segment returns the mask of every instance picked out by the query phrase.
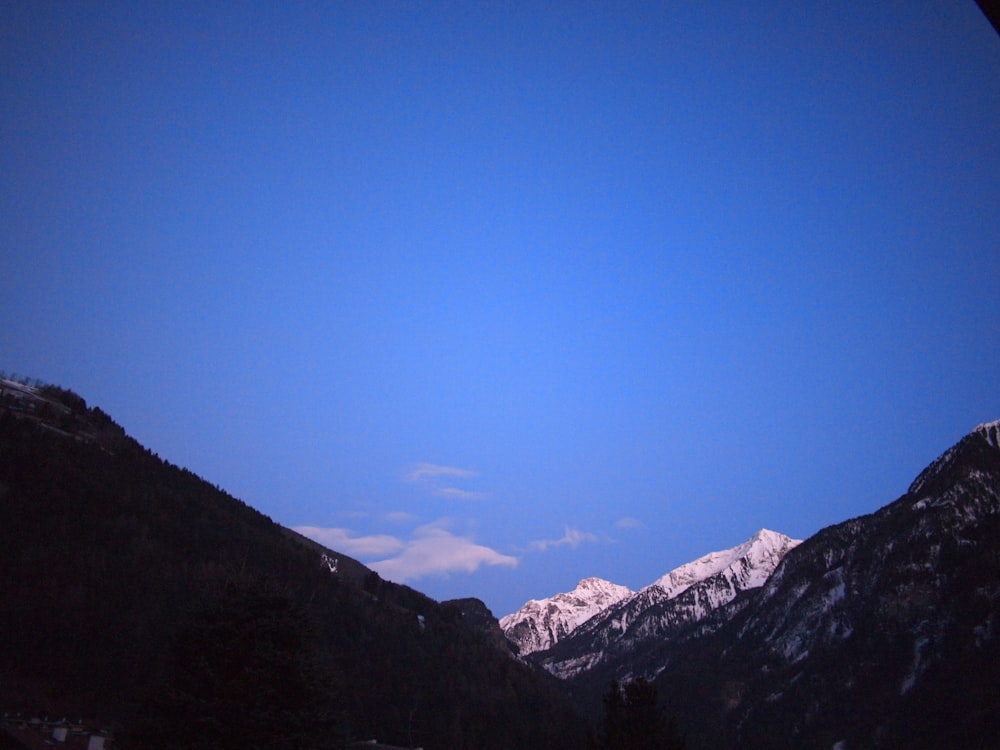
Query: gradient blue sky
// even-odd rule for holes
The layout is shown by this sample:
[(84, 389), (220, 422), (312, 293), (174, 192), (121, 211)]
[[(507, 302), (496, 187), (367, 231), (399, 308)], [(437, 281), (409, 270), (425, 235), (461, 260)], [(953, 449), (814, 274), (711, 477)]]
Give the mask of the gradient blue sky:
[(69, 387), (106, 410), (148, 448), (216, 483), (286, 526), (311, 527), (332, 545), (437, 598), (478, 595), (499, 615), (595, 574), (636, 588), (702, 553), (737, 544), (765, 526), (800, 538), (895, 499), (926, 464), (978, 423), (1000, 417), (1000, 41), (972, 0), (874, 2), (456, 3), (54, 3), (31, 0), (0, 7), (0, 368)]

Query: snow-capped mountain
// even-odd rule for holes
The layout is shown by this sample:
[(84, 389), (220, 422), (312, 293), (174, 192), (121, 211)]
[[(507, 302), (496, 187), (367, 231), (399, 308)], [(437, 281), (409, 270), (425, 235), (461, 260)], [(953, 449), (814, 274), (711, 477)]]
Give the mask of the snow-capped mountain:
[[(474, 598), (439, 603), (414, 589), (386, 581), (359, 562), (289, 530), (195, 474), (166, 462), (136, 442), (100, 408), (89, 408), (81, 396), (56, 386), (27, 385), (0, 378), (0, 674), (0, 707), (61, 716), (98, 716), (144, 747), (339, 747), (333, 736), (384, 737), (411, 748), (410, 733), (429, 748), (534, 748), (573, 750), (587, 745), (587, 727), (563, 698), (514, 660), (487, 606)], [(0, 722), (0, 747), (22, 746), (6, 738), (6, 720)]]
[(517, 611), (500, 619), (499, 624), (505, 635), (522, 656), (549, 648), (596, 614), (633, 593), (629, 588), (598, 578), (592, 577), (581, 580), (573, 591), (560, 593), (550, 598), (538, 600), (530, 600)]
[(762, 586), (788, 550), (799, 544), (801, 540), (794, 540), (782, 534), (766, 529), (762, 529), (750, 539), (731, 549), (710, 553), (696, 560), (680, 566), (655, 581), (650, 587), (657, 586), (663, 590), (667, 597), (672, 599), (694, 584), (720, 574), (736, 589), (742, 590)]
[[(873, 513), (826, 528), (791, 550), (767, 582), (664, 640), (640, 644), (613, 664), (654, 678), (662, 697), (682, 716), (688, 716), (691, 740), (704, 747), (856, 747), (877, 748), (1000, 747), (1000, 554), (1000, 423), (983, 423), (921, 472), (903, 496)], [(588, 692), (594, 702), (611, 674), (608, 663), (572, 678), (573, 690)], [(549, 653), (570, 645), (576, 634)]]
[[(763, 528), (747, 541), (731, 549), (713, 552), (676, 568), (641, 590), (603, 609), (543, 653), (536, 654), (534, 659), (557, 677), (568, 678), (604, 663), (613, 663), (642, 647), (643, 643), (667, 638), (680, 627), (702, 619), (711, 612), (735, 599), (741, 592), (762, 586), (786, 554), (801, 542)], [(614, 674), (619, 678), (628, 677), (632, 670), (623, 667), (624, 674)]]

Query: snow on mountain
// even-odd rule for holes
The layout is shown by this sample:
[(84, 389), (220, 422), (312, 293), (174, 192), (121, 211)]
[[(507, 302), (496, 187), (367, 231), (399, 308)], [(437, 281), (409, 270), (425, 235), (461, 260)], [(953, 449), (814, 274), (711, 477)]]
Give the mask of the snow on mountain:
[(980, 425), (923, 470), (901, 497), (873, 513), (823, 529), (803, 544), (765, 529), (734, 549), (712, 553), (686, 564), (602, 610), (529, 660), (568, 682), (569, 691), (595, 707), (611, 680), (622, 682), (640, 676), (653, 681), (663, 697), (688, 723), (692, 744), (707, 747), (901, 747), (1000, 747), (1000, 694), (996, 690), (1000, 652), (1000, 566), (1000, 420)]
[[(642, 653), (631, 662), (642, 670), (661, 670), (658, 684), (666, 687), (695, 674), (700, 685), (683, 684), (682, 694), (725, 696), (702, 730), (719, 732), (704, 747), (775, 747), (780, 736), (788, 747), (830, 747), (837, 740), (850, 747), (1000, 747), (998, 680), (1000, 660), (1000, 558), (1000, 421), (978, 426), (924, 469), (903, 496), (874, 512), (823, 529), (790, 553), (742, 612), (707, 636), (688, 630), (657, 653)], [(738, 699), (729, 700), (735, 684), (740, 686)], [(558, 646), (570, 646), (576, 635)]]
[(668, 599), (674, 598), (694, 584), (716, 575), (722, 574), (741, 590), (759, 587), (765, 582), (787, 551), (801, 542), (765, 528), (761, 530), (750, 539), (734, 548), (710, 553), (675, 569), (650, 584), (662, 588)]
[(547, 649), (596, 614), (633, 593), (629, 588), (598, 578), (592, 577), (581, 580), (573, 591), (558, 594), (550, 598), (529, 601), (516, 612), (505, 616), (498, 622), (509, 641), (517, 647), (522, 656), (534, 652)]
[(535, 657), (552, 674), (565, 679), (605, 663), (612, 662), (648, 643), (665, 638), (681, 626), (701, 620), (710, 613), (735, 599), (741, 592), (762, 586), (774, 571), (786, 553), (801, 542), (763, 528), (747, 541), (733, 548), (711, 553), (675, 569), (648, 586), (597, 613), (547, 650)]
[[(677, 568), (637, 592), (598, 578), (583, 579), (574, 591), (539, 600), (531, 600), (516, 612), (500, 619), (500, 626), (509, 640), (518, 647), (522, 656), (548, 651), (571, 636), (578, 647), (560, 649), (553, 659), (543, 658), (546, 668), (560, 676), (570, 676), (602, 660), (605, 649), (631, 629), (634, 637), (652, 637), (666, 625), (697, 620), (736, 597), (739, 592), (763, 585), (787, 551), (800, 542), (763, 528), (749, 540), (731, 549), (711, 553)], [(664, 603), (682, 596), (684, 600), (674, 610), (651, 619), (645, 615), (661, 609)]]
[(980, 435), (986, 440), (987, 444), (995, 448), (1000, 448), (1000, 420), (996, 420), (991, 422), (980, 424), (973, 432)]

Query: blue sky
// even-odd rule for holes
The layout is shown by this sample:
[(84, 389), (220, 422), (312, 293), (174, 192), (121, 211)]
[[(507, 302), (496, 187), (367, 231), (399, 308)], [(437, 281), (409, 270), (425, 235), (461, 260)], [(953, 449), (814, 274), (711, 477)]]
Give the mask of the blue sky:
[(595, 574), (635, 588), (708, 551), (734, 546), (765, 526), (799, 538), (892, 501), (927, 463), (979, 422), (1000, 418), (1000, 39), (973, 2), (553, 3), (5, 3), (0, 13), (0, 368), (69, 387), (106, 410), (147, 447), (228, 490), (284, 525), (299, 527), (436, 598), (479, 596), (499, 615)]

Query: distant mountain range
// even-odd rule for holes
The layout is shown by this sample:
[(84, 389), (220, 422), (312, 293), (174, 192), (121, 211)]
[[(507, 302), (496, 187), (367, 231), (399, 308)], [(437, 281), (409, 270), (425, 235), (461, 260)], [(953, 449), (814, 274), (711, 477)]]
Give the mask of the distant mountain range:
[(105, 414), (69, 390), (0, 380), (0, 710), (105, 718), (116, 724), (122, 749), (250, 746), (336, 748), (373, 737), (399, 746), (437, 748), (587, 748), (611, 681), (649, 680), (688, 738), (688, 748), (995, 748), (1000, 740), (1000, 422), (983, 423), (928, 466), (901, 497), (876, 512), (825, 529), (801, 542), (765, 529), (734, 548), (703, 556), (634, 591), (599, 578), (586, 578), (571, 592), (532, 602), (498, 622), (480, 600), (437, 602), (407, 587), (389, 583), (355, 560), (283, 528), (231, 496), (142, 448)]
[[(875, 513), (829, 527), (801, 543), (765, 529), (740, 546), (684, 565), (636, 593), (622, 593), (605, 582), (529, 604), (500, 621), (515, 647), (537, 632), (548, 637), (543, 648), (521, 648), (522, 657), (559, 676), (581, 705), (597, 711), (608, 681), (641, 677), (653, 681), (669, 707), (677, 712), (693, 746), (751, 748), (1000, 748), (1000, 421), (980, 425), (921, 472), (904, 495)], [(587, 595), (597, 588), (621, 593), (613, 602)], [(581, 623), (580, 613), (594, 612)]]
[[(645, 643), (662, 641), (679, 628), (702, 619), (714, 610), (730, 602), (742, 592), (762, 586), (786, 553), (801, 542), (763, 528), (750, 539), (734, 548), (708, 554), (673, 570), (637, 592), (596, 578), (584, 579), (573, 592), (538, 601), (530, 601), (517, 612), (500, 619), (500, 624), (509, 640), (519, 647), (522, 655), (533, 654), (532, 661), (541, 664), (552, 674), (565, 679), (641, 649)], [(626, 680), (633, 675), (626, 672), (614, 675), (616, 679)]]

